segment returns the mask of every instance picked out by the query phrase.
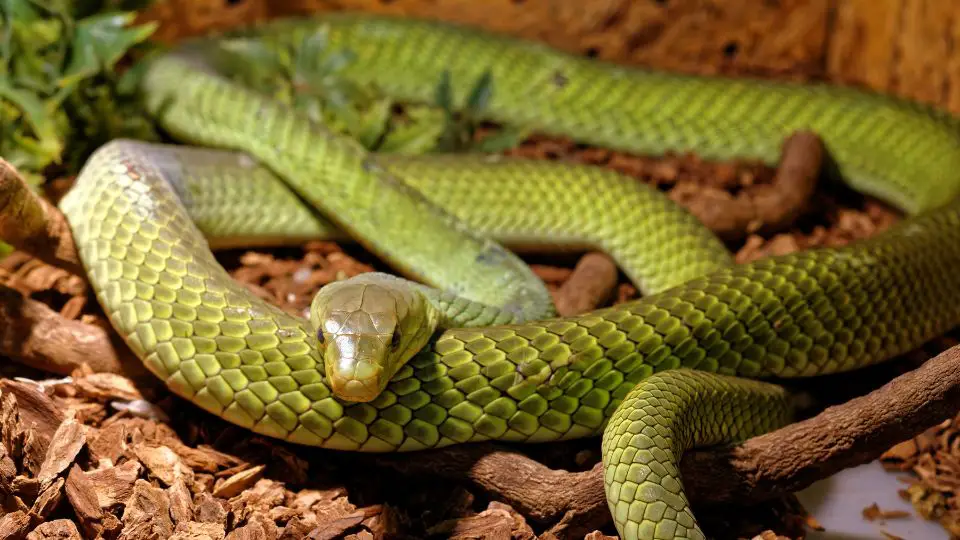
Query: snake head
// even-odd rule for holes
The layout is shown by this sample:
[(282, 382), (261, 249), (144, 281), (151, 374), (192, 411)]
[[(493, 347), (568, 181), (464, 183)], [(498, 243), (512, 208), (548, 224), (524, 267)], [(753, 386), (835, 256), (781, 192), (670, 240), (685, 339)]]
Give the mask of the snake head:
[(323, 287), (316, 295), (311, 306), (311, 322), (316, 330), (324, 360), (324, 366), (327, 379), (335, 396), (346, 401), (365, 402), (374, 400), (386, 387), (390, 380), (405, 363), (422, 347), (433, 330), (423, 316), (424, 300), (421, 294), (406, 281), (387, 274), (365, 273), (346, 280), (331, 283)]

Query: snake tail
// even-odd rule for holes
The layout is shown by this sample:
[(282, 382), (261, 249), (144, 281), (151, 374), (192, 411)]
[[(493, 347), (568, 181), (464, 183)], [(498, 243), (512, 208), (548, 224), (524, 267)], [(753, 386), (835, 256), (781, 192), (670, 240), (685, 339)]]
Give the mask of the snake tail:
[[(682, 487), (678, 464), (683, 452), (695, 446), (708, 446), (739, 442), (785, 425), (792, 419), (788, 393), (779, 385), (686, 369), (655, 373), (631, 390), (613, 414), (602, 436), (604, 483), (611, 514), (622, 537), (656, 540), (683, 539), (706, 539), (696, 522)], [(728, 418), (737, 418), (736, 422), (727, 422)]]

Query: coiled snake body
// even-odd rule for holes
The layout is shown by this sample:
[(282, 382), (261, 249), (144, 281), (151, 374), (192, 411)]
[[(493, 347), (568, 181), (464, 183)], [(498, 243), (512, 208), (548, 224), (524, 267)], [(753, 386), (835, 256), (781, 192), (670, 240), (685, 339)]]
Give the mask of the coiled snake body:
[[(115, 140), (93, 154), (61, 206), (73, 230), (90, 281), (111, 322), (149, 369), (183, 398), (242, 427), (292, 442), (328, 448), (375, 452), (408, 451), (483, 440), (540, 442), (600, 435), (611, 514), (623, 539), (703, 538), (683, 493), (677, 468), (680, 454), (689, 446), (729, 443), (775, 428), (790, 419), (784, 390), (752, 378), (809, 376), (851, 370), (904, 353), (956, 325), (960, 316), (960, 239), (960, 141), (955, 120), (924, 107), (850, 89), (696, 77), (629, 69), (561, 54), (545, 47), (437, 23), (340, 14), (256, 29), (262, 39), (285, 40), (322, 28), (333, 45), (356, 53), (343, 75), (407, 101), (429, 100), (442, 71), (448, 70), (458, 96), (488, 69), (496, 86), (486, 113), (491, 118), (599, 145), (646, 154), (690, 150), (708, 158), (754, 157), (774, 163), (784, 136), (803, 127), (820, 133), (847, 184), (915, 214), (883, 233), (843, 248), (812, 250), (735, 266), (722, 245), (688, 214), (653, 190), (600, 169), (474, 156), (379, 156), (220, 76), (200, 47), (188, 46), (151, 61), (141, 90), (156, 121), (178, 140), (218, 151)], [(404, 349), (403, 359), (370, 401), (353, 402), (335, 397), (322, 365), (328, 341), (311, 323), (266, 303), (235, 282), (214, 259), (210, 246), (334, 235), (344, 230), (404, 274), (438, 287), (453, 306), (491, 306), (491, 323), (424, 333), (415, 314), (406, 313), (376, 346)], [(549, 247), (592, 245), (607, 250), (646, 294), (642, 299), (574, 317), (549, 318), (548, 295), (521, 262), (487, 237), (518, 245)], [(323, 219), (304, 209), (294, 194), (323, 209)], [(368, 312), (371, 328), (386, 319)], [(362, 339), (337, 346), (364, 348)]]

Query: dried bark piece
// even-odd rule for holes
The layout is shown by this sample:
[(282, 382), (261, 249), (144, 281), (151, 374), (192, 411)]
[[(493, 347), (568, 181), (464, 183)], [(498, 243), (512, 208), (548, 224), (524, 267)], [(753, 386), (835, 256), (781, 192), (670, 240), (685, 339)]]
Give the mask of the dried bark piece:
[(208, 492), (201, 492), (195, 497), (194, 518), (198, 522), (217, 524), (225, 527), (226, 525), (228, 514), (225, 502), (214, 497)]
[(225, 540), (226, 534), (223, 525), (212, 523), (205, 523), (190, 521), (180, 523), (177, 525), (174, 533), (170, 540)]
[(167, 490), (168, 498), (170, 502), (170, 513), (172, 521), (176, 525), (191, 521), (193, 517), (193, 503), (190, 491), (185, 483), (182, 479), (177, 479)]
[(132, 354), (113, 333), (102, 327), (68, 319), (64, 317), (41, 302), (27, 298), (12, 288), (0, 284), (0, 355), (6, 356), (22, 364), (47, 372), (66, 375), (86, 363), (98, 372), (112, 372), (141, 373), (145, 370)]
[(65, 519), (60, 519), (43, 523), (38, 526), (26, 536), (26, 540), (83, 540), (76, 526), (72, 521)]
[(236, 523), (250, 520), (254, 514), (269, 512), (271, 508), (281, 506), (286, 498), (286, 491), (281, 483), (268, 479), (259, 479), (255, 485), (243, 491), (237, 496), (229, 500), (230, 511), (233, 515)]
[(109, 421), (89, 437), (88, 447), (95, 460), (106, 460), (112, 463), (118, 462), (122, 457), (130, 452), (132, 446), (144, 441), (144, 435), (135, 422), (127, 422), (128, 418), (109, 423)]
[(61, 477), (57, 477), (56, 480), (46, 486), (40, 493), (30, 510), (30, 513), (42, 520), (51, 514), (58, 506), (62, 499), (65, 480)]
[(176, 453), (187, 468), (199, 472), (216, 472), (233, 467), (248, 466), (244, 460), (216, 450), (205, 445), (190, 447), (184, 444), (170, 426), (151, 419), (136, 417), (126, 417), (114, 416), (106, 421), (91, 439), (90, 446), (93, 454), (100, 458), (105, 458), (115, 462), (130, 451), (132, 447), (142, 443), (151, 446), (164, 446)]
[(501, 510), (508, 513), (512, 518), (514, 522), (512, 530), (512, 538), (515, 540), (536, 540), (537, 536), (532, 528), (527, 522), (524, 516), (508, 505), (498, 501), (492, 501), (488, 506), (488, 510)]
[(257, 515), (253, 515), (247, 524), (232, 531), (226, 536), (225, 540), (276, 540), (278, 536), (278, 531), (276, 525), (267, 519)]
[(88, 282), (82, 276), (46, 263), (25, 252), (17, 250), (0, 260), (0, 281), (17, 290), (27, 296), (31, 296), (35, 293), (49, 291), (54, 291), (65, 296), (71, 297), (68, 301), (76, 299), (85, 301), (89, 288)]
[(64, 216), (51, 204), (33, 191), (9, 162), (0, 158), (0, 236), (8, 243), (35, 256), (39, 259), (78, 275), (84, 275), (70, 228)]
[(604, 534), (599, 531), (593, 531), (585, 536), (583, 540), (617, 540), (617, 537), (609, 536)]
[(351, 529), (360, 525), (364, 520), (377, 514), (382, 511), (382, 505), (375, 505), (355, 511), (351, 514), (322, 524), (312, 531), (306, 538), (310, 540), (332, 540), (341, 536)]
[[(379, 512), (365, 519), (360, 523), (364, 529), (355, 534), (361, 535), (368, 534), (373, 540), (379, 540), (393, 538), (401, 535), (400, 523), (402, 519), (392, 505), (382, 504)], [(514, 515), (515, 521), (518, 515)], [(522, 516), (519, 520), (523, 521)]]
[(193, 472), (180, 458), (173, 450), (166, 446), (155, 446), (145, 443), (138, 443), (131, 448), (131, 452), (147, 469), (150, 473), (168, 487), (181, 480), (189, 484), (193, 483)]
[(298, 540), (306, 537), (313, 530), (318, 527), (318, 523), (316, 517), (312, 516), (295, 516), (288, 521), (279, 535), (279, 540)]
[(912, 515), (908, 512), (899, 510), (882, 510), (875, 502), (862, 510), (862, 514), (865, 519), (869, 521), (880, 521), (882, 522), (888, 519), (896, 519), (907, 518)]
[(27, 504), (23, 503), (24, 500), (33, 501), (39, 496), (40, 492), (39, 483), (35, 478), (31, 478), (26, 476), (20, 475), (15, 478), (12, 484), (12, 493), (15, 498), (15, 510), (28, 510)]
[(596, 309), (604, 302), (610, 299), (618, 283), (619, 272), (616, 264), (608, 255), (598, 252), (590, 252), (581, 257), (571, 275), (558, 290), (554, 298), (558, 313), (562, 316), (572, 316)]
[[(0, 389), (5, 395), (2, 426), (4, 443), (12, 453), (8, 436), (13, 437), (18, 432), (27, 430), (35, 432), (45, 456), (49, 442), (64, 419), (64, 415), (54, 401), (36, 385), (3, 378), (0, 382)], [(7, 395), (12, 401), (7, 404), (6, 400)]]
[(85, 374), (81, 377), (75, 377), (72, 385), (78, 395), (94, 401), (105, 402), (112, 400), (132, 401), (145, 399), (130, 378), (114, 373), (93, 373)]
[(213, 496), (224, 498), (231, 498), (241, 493), (242, 491), (251, 487), (262, 478), (266, 465), (258, 465), (249, 469), (236, 473), (217, 485), (213, 491)]
[(31, 518), (25, 511), (16, 511), (0, 516), (0, 538), (12, 540), (18, 540), (24, 538), (28, 531), (31, 525)]
[(144, 538), (168, 538), (173, 534), (174, 526), (169, 514), (170, 509), (168, 497), (164, 490), (150, 485), (147, 481), (137, 480), (134, 486), (133, 494), (126, 505), (121, 519), (123, 527), (119, 540), (140, 540)]
[(67, 477), (65, 488), (67, 497), (85, 533), (89, 537), (94, 538), (101, 534), (103, 529), (100, 523), (103, 514), (95, 485), (78, 465), (73, 464)]
[(14, 491), (13, 484), (17, 475), (17, 469), (16, 465), (7, 452), (6, 447), (0, 444), (0, 493), (10, 493)]
[(480, 513), (472, 516), (444, 521), (428, 529), (428, 533), (432, 535), (442, 535), (452, 540), (470, 540), (481, 538), (492, 540), (513, 540), (514, 519), (508, 511), (500, 509), (488, 509)]
[(788, 537), (776, 534), (775, 531), (767, 530), (756, 536), (751, 540), (794, 540)]
[(92, 485), (97, 497), (97, 503), (100, 508), (107, 509), (126, 502), (133, 493), (133, 487), (144, 468), (139, 462), (130, 460), (113, 467), (109, 467), (83, 473), (87, 480)]
[(43, 463), (37, 477), (41, 485), (41, 489), (73, 464), (80, 452), (86, 444), (86, 438), (82, 425), (72, 418), (68, 418), (63, 421), (55, 432)]
[(178, 440), (175, 443), (167, 441), (167, 445), (179, 455), (182, 461), (194, 471), (216, 473), (228, 469), (236, 467), (247, 467), (248, 465), (245, 461), (235, 456), (223, 453), (205, 445), (201, 445), (195, 448), (187, 446)]

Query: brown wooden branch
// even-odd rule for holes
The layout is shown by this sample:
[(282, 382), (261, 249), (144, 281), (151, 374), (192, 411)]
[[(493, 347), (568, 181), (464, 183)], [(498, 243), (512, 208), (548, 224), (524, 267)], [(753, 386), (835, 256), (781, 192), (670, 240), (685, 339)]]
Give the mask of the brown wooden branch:
[(784, 142), (780, 161), (773, 183), (747, 187), (735, 196), (724, 190), (706, 190), (696, 184), (686, 188), (678, 187), (670, 191), (670, 197), (686, 208), (722, 239), (735, 242), (752, 233), (769, 234), (789, 227), (804, 210), (815, 191), (824, 156), (824, 147), (819, 137), (811, 132), (796, 132)]
[[(827, 409), (814, 417), (748, 440), (737, 446), (694, 451), (684, 456), (681, 466), (685, 488), (693, 503), (735, 502), (741, 505), (762, 502), (806, 487), (843, 469), (860, 465), (877, 459), (885, 450), (960, 412), (960, 345), (929, 360), (918, 369), (900, 376), (870, 394)], [(609, 516), (603, 486), (602, 466), (598, 463), (591, 471), (574, 473), (550, 469), (532, 458), (492, 445), (467, 445), (424, 454), (415, 460), (397, 456), (381, 456), (381, 462), (404, 473), (433, 474), (455, 479), (468, 479), (532, 519), (547, 522), (562, 519), (588, 531), (607, 523)]]
[(32, 255), (45, 262), (80, 276), (85, 275), (81, 266), (70, 228), (64, 216), (50, 203), (34, 192), (11, 164), (0, 158), (0, 238), (17, 248)]
[(0, 284), (0, 356), (6, 356), (28, 366), (53, 373), (67, 375), (85, 363), (96, 372), (109, 372), (120, 373), (139, 364), (125, 346), (115, 340), (115, 333), (99, 326), (65, 318), (43, 303), (26, 297), (13, 289)]
[(606, 254), (599, 252), (590, 252), (581, 257), (568, 279), (561, 285), (554, 298), (557, 310), (560, 316), (572, 316), (596, 309), (603, 303), (610, 299), (618, 283), (618, 268), (615, 262)]

